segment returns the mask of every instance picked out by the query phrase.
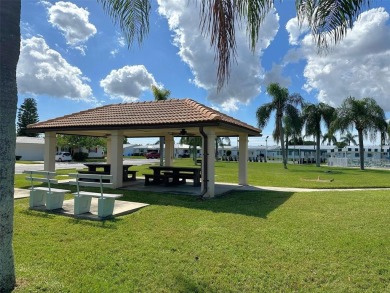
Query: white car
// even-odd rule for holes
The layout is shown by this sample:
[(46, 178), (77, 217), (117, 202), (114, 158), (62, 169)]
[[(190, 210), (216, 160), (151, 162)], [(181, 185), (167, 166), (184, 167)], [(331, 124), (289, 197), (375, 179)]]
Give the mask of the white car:
[(72, 161), (72, 157), (70, 153), (68, 152), (60, 152), (55, 155), (55, 161), (61, 162), (66, 161)]

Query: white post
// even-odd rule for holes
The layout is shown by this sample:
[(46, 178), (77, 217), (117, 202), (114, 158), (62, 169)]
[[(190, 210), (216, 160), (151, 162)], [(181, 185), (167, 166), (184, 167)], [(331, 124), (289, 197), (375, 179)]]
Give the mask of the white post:
[(165, 153), (164, 151), (165, 159), (165, 166), (172, 166), (173, 159), (174, 141), (173, 136), (171, 135), (166, 135), (165, 138)]
[(248, 185), (247, 174), (248, 154), (248, 135), (246, 134), (240, 134), (239, 137), (239, 184), (244, 185)]
[(109, 165), (111, 162), (111, 136), (108, 136), (107, 139), (107, 150), (106, 157), (106, 161)]
[(113, 188), (117, 188), (122, 186), (123, 184), (123, 136), (122, 132), (118, 131), (113, 131), (111, 135), (111, 144), (110, 142), (111, 150), (110, 158), (111, 168), (111, 174), (113, 177)]
[[(207, 191), (203, 197), (207, 197), (211, 198), (215, 196), (215, 140), (216, 136), (214, 130), (215, 129), (206, 129), (204, 130), (207, 135), (207, 150), (205, 147), (205, 143), (203, 140), (203, 151), (206, 153), (207, 157), (206, 155), (207, 172), (205, 172), (203, 163), (202, 166), (202, 176), (207, 173)], [(202, 179), (202, 191), (204, 188), (204, 183)]]
[(54, 172), (55, 170), (55, 164), (56, 144), (56, 133), (54, 132), (45, 132), (45, 136), (44, 157), (44, 170)]

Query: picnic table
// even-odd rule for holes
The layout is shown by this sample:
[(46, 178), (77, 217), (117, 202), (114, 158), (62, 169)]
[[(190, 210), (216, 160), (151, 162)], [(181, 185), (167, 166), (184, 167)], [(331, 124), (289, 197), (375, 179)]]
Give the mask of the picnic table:
[(149, 168), (153, 170), (153, 174), (144, 174), (145, 178), (145, 185), (151, 184), (159, 184), (164, 183), (167, 185), (172, 185), (185, 184), (187, 179), (193, 179), (193, 186), (200, 186), (201, 184), (200, 180), (201, 176), (201, 168), (195, 167), (166, 166), (150, 166)]
[[(107, 163), (84, 163), (85, 166), (88, 167), (88, 171), (79, 171), (79, 173), (90, 174), (105, 174), (107, 175), (111, 174), (111, 164)], [(135, 180), (137, 171), (128, 169), (131, 167), (135, 165), (127, 164), (123, 164), (123, 181)], [(102, 167), (103, 171), (98, 171), (97, 169)], [(131, 177), (128, 176), (131, 175)]]

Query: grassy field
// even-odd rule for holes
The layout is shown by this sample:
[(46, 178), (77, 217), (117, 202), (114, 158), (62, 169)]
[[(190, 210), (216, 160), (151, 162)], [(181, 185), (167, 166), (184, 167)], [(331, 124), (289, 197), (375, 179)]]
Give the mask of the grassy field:
[[(92, 222), (28, 210), (28, 199), (15, 200), (15, 229), (14, 244), (18, 285), (16, 292), (271, 292), (390, 292), (390, 191), (328, 191), (307, 193), (279, 192), (234, 192), (213, 200), (200, 201), (193, 197), (180, 195), (126, 191), (124, 200), (144, 202), (152, 205), (133, 214), (102, 222)], [(300, 165), (289, 165), (287, 172), (278, 164), (249, 163), (249, 184), (258, 185), (307, 187), (313, 183), (318, 188), (324, 187), (317, 182), (305, 181), (300, 178), (334, 177), (333, 182), (346, 187), (362, 187), (389, 186), (388, 171), (340, 169), (319, 168)], [(237, 175), (233, 175), (237, 167), (235, 163), (217, 163), (216, 169), (217, 177), (237, 182)], [(16, 178), (16, 186), (26, 188), (27, 184), (20, 174)], [(179, 160), (177, 164), (192, 164), (187, 160)], [(70, 171), (60, 171), (63, 176)]]

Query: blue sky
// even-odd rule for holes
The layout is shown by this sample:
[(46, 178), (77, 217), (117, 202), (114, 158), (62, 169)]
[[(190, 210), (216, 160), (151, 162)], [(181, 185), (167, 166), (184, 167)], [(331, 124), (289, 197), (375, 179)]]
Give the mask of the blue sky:
[[(351, 95), (360, 98), (368, 96), (375, 98), (385, 110), (389, 119), (390, 103), (390, 1), (373, 1), (372, 6), (363, 13), (345, 39), (326, 55), (319, 56), (310, 36), (305, 29), (299, 30), (295, 17), (294, 0), (276, 1), (276, 7), (267, 17), (262, 28), (256, 51), (251, 53), (244, 26), (237, 31), (237, 62), (233, 64), (230, 82), (220, 93), (216, 91), (216, 67), (213, 50), (209, 45), (209, 40), (200, 36), (198, 8), (187, 1), (179, 0), (153, 1), (149, 34), (140, 47), (136, 42), (129, 50), (118, 28), (104, 12), (100, 4), (92, 0), (70, 1), (43, 1), (23, 0), (22, 5), (22, 46), (18, 72), (19, 106), (26, 97), (33, 97), (37, 100), (39, 116), (41, 121), (108, 104), (138, 101), (151, 101), (153, 97), (149, 89), (153, 83), (170, 90), (172, 98), (190, 98), (252, 125), (257, 126), (255, 114), (258, 107), (271, 100), (266, 93), (266, 86), (271, 82), (278, 82), (289, 89), (290, 93), (299, 92), (306, 100), (314, 103), (320, 101), (336, 106), (345, 98)], [(271, 136), (274, 124), (272, 119), (263, 131), (264, 137), (251, 140), (251, 144), (265, 145), (265, 136)]]

